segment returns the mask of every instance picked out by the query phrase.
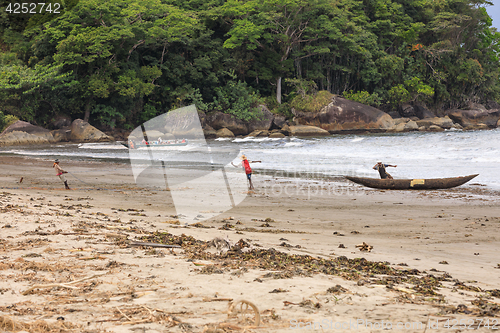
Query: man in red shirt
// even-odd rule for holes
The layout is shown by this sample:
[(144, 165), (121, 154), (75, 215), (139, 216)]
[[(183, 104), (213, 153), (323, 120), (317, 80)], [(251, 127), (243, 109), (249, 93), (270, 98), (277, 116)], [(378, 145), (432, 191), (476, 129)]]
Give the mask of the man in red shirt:
[(67, 181), (64, 175), (68, 171), (64, 171), (59, 165), (59, 161), (60, 160), (56, 159), (53, 165), (54, 168), (56, 172), (56, 174), (64, 183), (66, 189), (68, 190), (70, 189), (68, 185)]
[[(251, 178), (252, 172), (252, 170), (250, 166), (250, 163), (259, 163), (262, 161), (248, 161), (248, 160), (245, 155), (243, 155), (239, 158), (242, 160), (242, 165), (245, 170), (246, 175), (249, 182), (249, 189), (252, 190), (254, 189)], [(235, 165), (234, 165), (231, 161), (231, 163), (234, 167), (238, 167)]]

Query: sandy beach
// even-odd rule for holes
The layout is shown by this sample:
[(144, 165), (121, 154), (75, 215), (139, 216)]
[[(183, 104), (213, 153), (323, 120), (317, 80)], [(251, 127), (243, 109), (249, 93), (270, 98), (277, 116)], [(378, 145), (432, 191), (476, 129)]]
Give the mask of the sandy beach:
[[(236, 207), (214, 218), (189, 225), (179, 222), (168, 190), (139, 188), (135, 183), (129, 165), (99, 162), (61, 162), (61, 167), (73, 173), (67, 175), (71, 190), (66, 191), (52, 168), (52, 160), (3, 157), (0, 162), (0, 332), (237, 332), (346, 331), (375, 332), (389, 329), (408, 332), (475, 330), (479, 332), (491, 332), (500, 326), (500, 194), (472, 181), (468, 186), (444, 191), (392, 191), (372, 190), (341, 180), (305, 180), (254, 175), (255, 191)], [(161, 244), (176, 245), (180, 248), (161, 248)]]

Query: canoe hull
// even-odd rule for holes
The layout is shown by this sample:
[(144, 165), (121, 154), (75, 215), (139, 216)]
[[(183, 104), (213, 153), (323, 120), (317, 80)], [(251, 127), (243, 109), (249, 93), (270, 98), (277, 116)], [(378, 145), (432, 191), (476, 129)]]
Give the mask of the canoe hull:
[(425, 179), (380, 179), (345, 176), (345, 178), (354, 182), (368, 187), (380, 189), (392, 189), (396, 190), (419, 189), (428, 190), (453, 188), (464, 184), (477, 176), (478, 174), (460, 177), (447, 178)]

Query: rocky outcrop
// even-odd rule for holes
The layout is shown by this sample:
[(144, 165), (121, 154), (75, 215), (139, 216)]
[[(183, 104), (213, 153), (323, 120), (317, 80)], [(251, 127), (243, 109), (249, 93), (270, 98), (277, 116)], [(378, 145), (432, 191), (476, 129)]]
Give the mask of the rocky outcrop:
[(497, 127), (497, 124), (500, 119), (500, 109), (486, 110), (478, 109), (476, 110), (454, 110), (447, 113), (448, 117), (465, 128), (466, 129), (484, 129), (485, 127), (492, 128)]
[(70, 141), (70, 136), (71, 130), (63, 128), (64, 129), (60, 129), (54, 130), (50, 132), (56, 142), (66, 142)]
[(394, 120), (386, 113), (373, 107), (349, 100), (338, 96), (334, 96), (329, 104), (321, 109), (319, 112), (303, 112), (291, 109), (295, 116), (296, 123), (303, 125), (316, 126), (333, 133), (349, 131), (384, 131), (394, 127)]
[(22, 145), (41, 144), (45, 144), (54, 143), (55, 141), (50, 132), (44, 135), (32, 134), (24, 132), (18, 131), (13, 131), (0, 136), (0, 146)]
[(266, 130), (257, 130), (252, 132), (246, 137), (265, 137), (269, 136), (270, 132)]
[(27, 122), (21, 121), (17, 121), (11, 125), (6, 128), (0, 135), (0, 146), (18, 145), (41, 144), (47, 144), (56, 142), (50, 131), (41, 127), (33, 125)]
[(328, 131), (321, 128), (314, 126), (302, 125), (298, 125), (296, 126), (289, 126), (288, 132), (290, 136), (303, 136), (301, 137), (310, 136), (308, 137), (315, 136), (327, 136), (331, 134)]
[(235, 136), (233, 132), (226, 128), (222, 128), (216, 131), (216, 136), (219, 137), (223, 138), (227, 137), (230, 138), (234, 138)]
[(420, 119), (432, 118), (436, 117), (434, 113), (433, 113), (424, 106), (420, 105), (415, 105), (414, 107), (415, 115)]
[(418, 127), (422, 127), (428, 128), (433, 125), (438, 126), (444, 129), (448, 129), (452, 128), (454, 124), (452, 120), (447, 116), (445, 117), (440, 117), (428, 118), (416, 121)]
[(247, 125), (243, 120), (237, 119), (234, 115), (227, 114), (220, 112), (216, 112), (207, 115), (205, 122), (210, 126), (217, 131), (223, 128), (225, 128), (232, 132), (235, 135), (245, 135), (249, 133)]
[(285, 116), (279, 115), (274, 115), (273, 123), (272, 124), (272, 128), (277, 128), (281, 129), (285, 124), (286, 123), (286, 119)]
[(203, 128), (203, 133), (205, 138), (207, 139), (211, 139), (216, 138), (216, 132), (211, 126), (207, 125), (206, 124)]
[(285, 136), (285, 135), (279, 132), (273, 132), (275, 133), (271, 133), (269, 136), (269, 138), (284, 138)]
[(436, 125), (431, 125), (427, 128), (424, 129), (427, 131), (436, 132), (440, 132), (445, 130), (441, 127)]
[(252, 132), (258, 130), (266, 130), (266, 131), (270, 129), (274, 119), (274, 115), (270, 112), (266, 106), (260, 104), (259, 108), (260, 110), (260, 114), (257, 119), (255, 119), (248, 121), (247, 126), (249, 132)]
[(411, 120), (405, 124), (405, 126), (404, 130), (407, 131), (414, 131), (418, 130), (419, 126), (418, 125), (415, 121)]
[(75, 119), (71, 125), (71, 129), (70, 140), (76, 142), (102, 142), (113, 141), (113, 138), (100, 131), (88, 123), (80, 119)]
[(406, 118), (413, 117), (417, 116), (415, 110), (414, 106), (410, 104), (405, 104), (401, 105), (398, 111), (401, 116)]

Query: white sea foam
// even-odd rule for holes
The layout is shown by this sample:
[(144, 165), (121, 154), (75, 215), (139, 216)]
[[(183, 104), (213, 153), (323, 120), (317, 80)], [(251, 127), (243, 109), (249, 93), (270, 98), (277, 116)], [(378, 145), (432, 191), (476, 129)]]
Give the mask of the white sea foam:
[[(377, 177), (377, 173), (370, 168), (378, 161), (399, 166), (387, 170), (396, 178), (440, 178), (479, 173), (474, 182), (500, 187), (500, 174), (497, 167), (500, 162), (500, 129), (490, 131), (464, 131), (429, 133), (416, 132), (399, 134), (375, 134), (363, 136), (335, 136), (320, 138), (286, 138), (282, 139), (256, 138), (224, 138), (207, 141), (211, 147), (226, 149), (238, 148), (253, 160), (262, 160), (263, 163), (252, 165), (253, 170), (273, 172), (277, 170), (289, 170), (300, 173), (311, 171), (334, 176), (353, 174)], [(17, 147), (0, 147), (0, 154), (11, 154), (52, 158), (56, 156), (78, 159), (110, 159), (125, 160), (129, 158), (128, 149), (115, 143), (100, 143), (96, 144), (61, 144), (49, 146)], [(179, 157), (187, 161), (205, 152), (201, 150), (185, 151), (178, 150)], [(148, 151), (145, 149), (143, 158), (147, 158)]]

